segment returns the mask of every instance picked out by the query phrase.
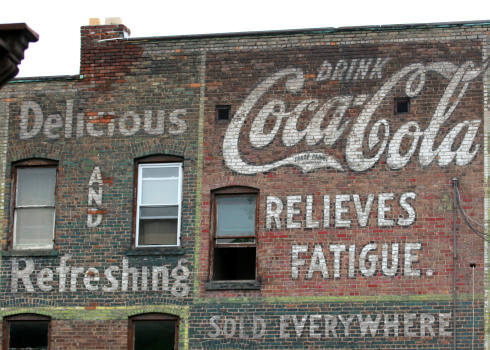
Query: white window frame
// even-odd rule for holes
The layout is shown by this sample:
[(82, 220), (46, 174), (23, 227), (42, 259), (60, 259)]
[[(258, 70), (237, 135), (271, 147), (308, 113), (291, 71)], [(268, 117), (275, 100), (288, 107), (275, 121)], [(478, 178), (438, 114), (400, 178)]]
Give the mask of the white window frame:
[[(138, 166), (138, 177), (137, 181), (138, 185), (137, 192), (136, 223), (135, 238), (135, 247), (143, 248), (166, 247), (176, 247), (180, 246), (181, 219), (182, 199), (182, 180), (183, 174), (182, 167), (182, 163), (140, 163)], [(160, 206), (178, 206), (177, 217), (177, 239), (175, 245), (139, 245), (140, 217), (140, 208), (145, 207), (144, 203), (142, 203), (142, 189), (143, 181), (142, 172), (144, 168), (178, 168), (179, 171), (177, 203), (165, 204)], [(145, 205), (148, 207), (151, 205)]]
[[(15, 168), (15, 204), (13, 212), (13, 226), (12, 245), (13, 249), (18, 250), (22, 250), (37, 249), (35, 250), (53, 249), (54, 245), (54, 239), (56, 223), (56, 197), (57, 175), (57, 167), (55, 166), (45, 165), (47, 166), (19, 166)], [(19, 191), (19, 184), (18, 177), (19, 171), (27, 169), (34, 169), (39, 168), (45, 169), (49, 168), (54, 169), (55, 173), (54, 182), (55, 180), (53, 195), (53, 205), (33, 205), (19, 206), (17, 198)], [(53, 217), (52, 222), (53, 222), (51, 238), (51, 244), (17, 244), (17, 235), (18, 217), (17, 213), (19, 209), (28, 209), (31, 208), (33, 209), (38, 208), (53, 208)]]

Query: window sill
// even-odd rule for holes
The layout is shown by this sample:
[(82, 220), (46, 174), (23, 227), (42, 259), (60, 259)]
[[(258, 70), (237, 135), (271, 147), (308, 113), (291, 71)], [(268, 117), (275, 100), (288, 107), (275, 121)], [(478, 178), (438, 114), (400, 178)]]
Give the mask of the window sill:
[(184, 249), (180, 247), (166, 247), (150, 248), (144, 247), (146, 248), (133, 248), (125, 252), (125, 255), (130, 256), (142, 256), (163, 255), (184, 255), (185, 253)]
[(24, 250), (16, 250), (2, 251), (1, 255), (3, 256), (1, 257), (55, 257), (59, 256), (59, 252), (58, 250), (50, 249), (26, 249)]
[(259, 281), (255, 280), (237, 280), (235, 281), (231, 280), (229, 281), (210, 281), (205, 284), (205, 290), (210, 290), (208, 291), (215, 290), (260, 290), (261, 286)]

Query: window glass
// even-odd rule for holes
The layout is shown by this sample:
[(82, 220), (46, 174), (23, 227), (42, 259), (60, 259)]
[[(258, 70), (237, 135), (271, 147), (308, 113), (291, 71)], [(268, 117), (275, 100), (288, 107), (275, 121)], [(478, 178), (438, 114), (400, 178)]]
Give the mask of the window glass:
[(16, 210), (15, 224), (16, 230), (15, 241), (15, 245), (22, 245), (26, 246), (31, 245), (53, 245), (53, 232), (55, 212), (54, 208), (25, 208)]
[(140, 231), (138, 245), (176, 245), (177, 243), (178, 219), (162, 219), (160, 220), (140, 220)]
[(42, 206), (40, 205), (54, 206), (54, 200), (55, 180), (56, 168), (21, 168), (17, 170), (17, 206)]
[(153, 166), (149, 165), (151, 166), (145, 167), (142, 170), (142, 178), (145, 179), (153, 179), (170, 178), (174, 178), (178, 179), (179, 177), (179, 168), (177, 167), (165, 166)]
[(27, 248), (41, 249), (53, 247), (55, 220), (55, 200), (56, 168), (52, 166), (46, 167), (35, 166), (31, 167), (20, 167), (16, 168), (15, 206), (14, 210), (13, 235), (13, 247), (18, 249)]
[(160, 204), (164, 205), (169, 204), (177, 204), (179, 197), (179, 179), (156, 179), (148, 180), (146, 179), (142, 181), (142, 194), (141, 205), (156, 205)]
[(218, 217), (217, 228), (217, 237), (236, 236), (249, 236), (255, 234), (255, 196), (244, 196), (242, 197), (217, 197), (217, 204)]
[(175, 219), (178, 215), (178, 206), (170, 206), (168, 207), (142, 207), (141, 210), (141, 217), (144, 218), (148, 218), (169, 217), (175, 217)]
[(149, 164), (139, 164), (138, 169), (138, 187), (136, 241), (136, 246), (174, 246), (179, 245), (181, 203), (182, 179), (182, 170), (181, 163), (161, 164), (147, 163)]

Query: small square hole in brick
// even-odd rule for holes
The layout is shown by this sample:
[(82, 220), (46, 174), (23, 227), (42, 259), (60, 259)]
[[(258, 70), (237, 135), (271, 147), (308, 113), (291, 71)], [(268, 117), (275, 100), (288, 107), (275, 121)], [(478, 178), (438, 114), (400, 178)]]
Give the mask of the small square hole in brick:
[(231, 112), (231, 106), (227, 105), (219, 105), (217, 106), (216, 107), (216, 120), (230, 120), (231, 116), (230, 110)]
[(394, 101), (394, 112), (395, 114), (408, 113), (410, 112), (410, 99), (408, 98), (396, 98)]

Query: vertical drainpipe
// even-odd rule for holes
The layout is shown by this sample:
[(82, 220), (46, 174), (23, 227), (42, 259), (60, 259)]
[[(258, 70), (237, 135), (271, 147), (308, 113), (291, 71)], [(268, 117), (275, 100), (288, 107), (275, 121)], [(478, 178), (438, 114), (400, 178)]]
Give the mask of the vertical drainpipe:
[[(490, 69), (487, 68), (483, 73), (483, 121), (484, 135), (483, 139), (484, 155), (484, 204), (485, 232), (488, 232), (488, 228), (490, 209), (490, 193), (489, 189), (490, 171), (490, 152), (489, 154), (490, 144), (489, 140), (490, 134)], [(490, 245), (485, 240), (484, 245), (484, 307), (484, 349), (489, 350), (490, 348), (490, 333), (489, 290), (490, 286), (489, 273), (489, 259)], [(490, 57), (490, 37), (486, 36), (482, 38), (482, 62), (486, 62)]]
[(457, 273), (457, 218), (457, 212), (459, 203), (457, 198), (458, 194), (457, 190), (458, 188), (458, 178), (452, 178), (453, 184), (453, 346), (454, 350), (457, 350), (457, 340), (456, 329), (457, 321), (456, 323), (457, 309)]

